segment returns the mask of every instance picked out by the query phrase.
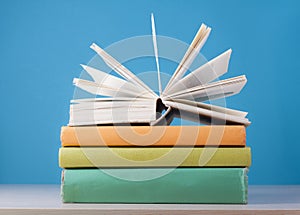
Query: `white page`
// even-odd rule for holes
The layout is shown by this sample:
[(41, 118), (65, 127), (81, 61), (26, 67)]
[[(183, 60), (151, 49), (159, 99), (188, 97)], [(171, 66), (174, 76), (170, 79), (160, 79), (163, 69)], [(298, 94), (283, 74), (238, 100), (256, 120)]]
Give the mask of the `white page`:
[(100, 98), (90, 98), (80, 99), (76, 99), (69, 101), (72, 103), (95, 103), (99, 102), (103, 103), (107, 102), (124, 101), (132, 101), (133, 99), (135, 100), (146, 101), (150, 99), (152, 102), (153, 100), (153, 98), (148, 98), (138, 97), (134, 98), (126, 97), (102, 97)]
[(199, 53), (201, 49), (205, 43), (210, 33), (211, 29), (209, 28), (208, 28), (204, 31), (203, 35), (204, 34), (201, 38), (199, 42), (196, 46), (191, 52), (187, 59), (185, 61), (181, 68), (181, 69), (176, 76), (174, 80), (170, 85), (171, 86), (176, 83), (176, 81), (180, 80), (184, 75), (189, 68), (192, 63)]
[(75, 116), (80, 120), (80, 119), (84, 120), (90, 115), (101, 117), (106, 117), (107, 115), (111, 115), (115, 116), (122, 115), (134, 114), (145, 115), (144, 118), (148, 119), (149, 118), (148, 114), (151, 113), (150, 115), (152, 115), (154, 110), (152, 107), (146, 108), (135, 107), (131, 108), (123, 107), (117, 107), (114, 109), (109, 108), (105, 109), (92, 109), (94, 110), (86, 109), (79, 109), (81, 110), (74, 109), (70, 110), (70, 114), (74, 114), (72, 115)]
[(73, 104), (70, 105), (70, 110), (85, 110), (102, 109), (121, 108), (121, 107), (126, 108), (143, 108), (152, 107), (155, 103), (156, 105), (156, 100), (133, 100), (131, 101), (121, 101), (101, 102), (89, 102)]
[(236, 77), (210, 83), (203, 85), (197, 86), (193, 88), (183, 90), (170, 95), (169, 94), (167, 98), (179, 98), (183, 97), (194, 96), (198, 94), (202, 94), (206, 92), (215, 92), (221, 94), (225, 94), (229, 92), (231, 92), (235, 94), (239, 92), (247, 82), (245, 75), (244, 75)]
[(240, 117), (246, 117), (248, 113), (246, 112), (232, 109), (223, 107), (210, 104), (208, 104), (200, 102), (193, 101), (181, 99), (173, 99), (172, 102), (185, 104), (188, 105), (201, 108), (218, 112), (223, 113), (230, 115), (232, 115)]
[(161, 81), (160, 72), (159, 62), (158, 53), (157, 41), (156, 37), (155, 22), (153, 12), (151, 15), (152, 32), (153, 45), (154, 49), (156, 63), (158, 79), (159, 94), (161, 95), (162, 91)]
[(177, 96), (174, 97), (174, 99), (185, 99), (200, 102), (206, 101), (210, 100), (210, 101), (221, 98), (232, 96), (239, 93), (242, 88), (244, 87), (245, 83), (243, 82), (235, 82), (237, 83), (228, 84), (220, 86), (216, 86), (211, 88), (207, 88), (203, 90), (195, 91), (188, 94), (184, 94)]
[(70, 119), (69, 124), (70, 126), (87, 125), (103, 124), (118, 123), (148, 123), (156, 119), (156, 112), (155, 114), (156, 108), (147, 108), (149, 109), (143, 108), (135, 108), (129, 109), (117, 108), (115, 109), (107, 109), (103, 110), (101, 109), (97, 109), (92, 111), (90, 110), (70, 111)]
[(204, 88), (178, 95), (170, 97), (172, 99), (185, 99), (195, 101), (193, 100), (200, 102), (209, 100), (213, 100), (217, 99), (231, 96), (239, 93), (246, 83), (245, 79), (242, 81), (237, 81), (229, 83), (218, 85), (213, 86)]
[(181, 79), (196, 57), (205, 43), (210, 33), (211, 29), (205, 25), (203, 24), (202, 24), (194, 39), (180, 63), (167, 85), (163, 93), (164, 95), (169, 93), (168, 92), (169, 88), (177, 81)]
[[(180, 103), (173, 102), (169, 101), (166, 101), (165, 104), (179, 110), (182, 110), (191, 113), (205, 116), (209, 117), (213, 119), (217, 119), (231, 121), (236, 123), (240, 123), (245, 125), (249, 125), (250, 123), (250, 121), (246, 118), (233, 115), (226, 114), (211, 110), (209, 110), (197, 107), (184, 104)], [(184, 119), (185, 117), (182, 113), (180, 117)]]
[(177, 82), (169, 88), (168, 93), (169, 94), (175, 93), (181, 91), (185, 89), (193, 88), (193, 87), (206, 84), (214, 80), (227, 72), (230, 56), (232, 51), (230, 49), (213, 59), (196, 69), (186, 76)]
[(97, 83), (81, 79), (74, 78), (73, 80), (73, 84), (77, 87), (80, 88), (85, 91), (94, 95), (108, 96), (115, 97), (113, 96), (128, 97), (133, 97), (131, 98), (140, 97), (146, 97), (150, 95), (148, 94), (139, 94), (139, 92), (130, 91), (124, 90), (121, 91), (120, 89), (116, 88), (114, 88), (111, 86), (106, 85), (102, 84), (97, 84)]
[(185, 54), (180, 63), (173, 74), (173, 75), (170, 80), (165, 90), (167, 90), (167, 89), (169, 86), (174, 80), (182, 68), (186, 60), (190, 55), (193, 51), (197, 51), (195, 49), (198, 42), (201, 38), (206, 28), (206, 25), (202, 24), (199, 29), (193, 40)]
[(127, 81), (109, 74), (105, 72), (99, 70), (89, 66), (81, 64), (82, 68), (93, 78), (94, 82), (98, 84), (107, 86), (111, 86), (111, 88), (117, 88), (121, 90), (139, 92), (145, 94), (149, 93), (149, 92)]
[(127, 69), (126, 67), (121, 64), (115, 59), (98, 46), (94, 43), (89, 47), (92, 49), (103, 59), (108, 66), (123, 77), (127, 80), (132, 82), (132, 83), (136, 84), (144, 89), (150, 93), (153, 97), (157, 98), (158, 96), (143, 82), (134, 74)]

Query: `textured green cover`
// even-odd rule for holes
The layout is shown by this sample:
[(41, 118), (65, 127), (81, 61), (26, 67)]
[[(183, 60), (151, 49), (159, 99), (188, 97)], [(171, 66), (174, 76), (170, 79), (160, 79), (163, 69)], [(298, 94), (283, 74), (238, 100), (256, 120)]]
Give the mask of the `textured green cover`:
[[(127, 181), (110, 176), (98, 169), (70, 169), (64, 170), (64, 175), (62, 185), (62, 196), (64, 202), (108, 203), (243, 203), (247, 203), (247, 191), (248, 187), (247, 180), (247, 168), (178, 168), (164, 176), (156, 179), (145, 181)], [(133, 177), (137, 175), (151, 176), (160, 168), (133, 168), (131, 169), (110, 169), (110, 173), (119, 173)]]

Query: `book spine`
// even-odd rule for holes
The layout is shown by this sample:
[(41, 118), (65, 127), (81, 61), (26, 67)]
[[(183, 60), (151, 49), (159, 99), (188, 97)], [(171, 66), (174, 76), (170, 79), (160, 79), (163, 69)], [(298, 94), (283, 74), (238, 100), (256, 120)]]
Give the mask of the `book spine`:
[(194, 146), (239, 146), (244, 147), (246, 143), (246, 132), (244, 126), (133, 126), (129, 127), (125, 126), (95, 126), (73, 127), (65, 126), (61, 128), (61, 140), (62, 146), (150, 146)]
[(59, 165), (63, 168), (78, 168), (101, 167), (175, 167), (179, 166), (184, 167), (248, 167), (251, 165), (251, 151), (249, 147), (237, 148), (222, 148), (210, 147), (202, 148), (180, 147), (146, 147), (97, 147), (61, 147), (59, 153)]
[[(64, 170), (62, 185), (62, 196), (64, 202), (93, 203), (230, 203), (243, 204), (247, 203), (247, 191), (248, 187), (247, 176), (247, 168), (178, 168), (163, 176), (152, 180), (142, 181), (130, 181), (117, 178), (107, 174), (99, 169), (80, 169), (74, 170), (70, 169)], [(138, 175), (146, 175), (150, 176), (156, 173), (157, 169), (138, 169), (135, 168), (131, 169), (110, 169), (110, 174), (115, 175), (125, 174), (133, 176)]]

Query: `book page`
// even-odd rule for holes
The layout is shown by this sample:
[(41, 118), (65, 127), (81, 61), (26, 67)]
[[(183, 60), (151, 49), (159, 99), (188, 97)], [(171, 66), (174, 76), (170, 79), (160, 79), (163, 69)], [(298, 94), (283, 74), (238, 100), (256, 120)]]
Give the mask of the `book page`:
[(149, 123), (156, 119), (156, 105), (151, 106), (146, 108), (136, 107), (131, 108), (125, 107), (117, 107), (113, 109), (111, 108), (104, 109), (84, 110), (70, 110), (70, 115), (69, 126), (88, 125), (104, 124), (125, 123)]
[[(152, 109), (143, 110), (143, 109), (128, 111), (125, 109), (117, 109), (113, 111), (108, 109), (105, 110), (107, 111), (101, 112), (100, 111), (100, 110), (89, 111), (91, 110), (72, 113), (70, 113), (69, 127), (70, 126), (90, 125), (105, 124), (114, 124), (125, 123), (123, 124), (132, 123), (145, 123), (149, 124), (151, 120), (152, 121), (155, 120), (155, 115)], [(120, 114), (114, 114), (117, 110)]]
[(107, 73), (99, 70), (95, 68), (86, 65), (82, 65), (81, 63), (82, 68), (91, 76), (95, 83), (102, 85), (111, 86), (111, 88), (119, 88), (121, 92), (122, 90), (129, 91), (133, 91), (143, 93), (148, 93), (147, 91), (145, 92), (145, 90), (137, 85), (135, 85), (130, 82), (114, 76)]
[(223, 107), (210, 104), (205, 104), (207, 103), (193, 101), (181, 99), (173, 99), (172, 102), (185, 104), (188, 105), (205, 109), (210, 110), (216, 111), (222, 113), (230, 115), (232, 115), (240, 117), (246, 117), (248, 113), (246, 112), (232, 109)]
[(155, 24), (154, 16), (152, 12), (151, 16), (152, 32), (153, 45), (154, 49), (156, 63), (158, 79), (159, 95), (161, 95), (162, 91), (161, 81), (160, 74), (159, 60), (158, 55), (158, 51), (156, 35)]
[(195, 37), (184, 56), (167, 85), (163, 93), (164, 95), (168, 94), (168, 91), (171, 86), (184, 76), (185, 73), (199, 53), (202, 47), (205, 43), (210, 33), (211, 29), (212, 28), (207, 27), (206, 25), (202, 24)]
[(250, 124), (250, 121), (246, 118), (219, 112), (198, 107), (192, 106), (186, 104), (173, 102), (171, 101), (166, 101), (165, 103), (166, 105), (178, 110), (181, 118), (190, 120), (195, 121), (193, 120), (199, 121), (199, 117), (204, 116), (214, 121), (214, 120), (222, 122), (228, 121), (236, 123), (238, 123), (246, 125), (246, 126)]
[[(100, 98), (90, 98), (78, 99), (74, 99), (69, 102), (74, 103), (88, 103), (99, 102), (103, 103), (108, 102), (125, 101), (132, 101), (133, 99), (134, 98), (128, 97), (102, 97)], [(150, 98), (137, 97), (136, 99), (135, 97), (134, 100), (145, 101), (150, 100), (148, 99)], [(153, 99), (149, 99), (151, 100), (153, 100)]]
[(152, 107), (156, 102), (156, 100), (133, 100), (131, 101), (120, 101), (100, 102), (84, 102), (73, 104), (70, 105), (70, 110), (87, 110), (102, 109), (121, 108), (129, 108), (127, 109), (134, 108), (143, 108)]
[(181, 79), (169, 88), (168, 93), (169, 94), (175, 93), (181, 91), (185, 89), (193, 88), (193, 87), (206, 84), (214, 80), (227, 72), (230, 56), (232, 51), (230, 49), (213, 59), (196, 69), (189, 74), (183, 78)]
[(115, 59), (98, 46), (94, 43), (89, 47), (92, 49), (101, 57), (108, 66), (123, 77), (127, 80), (141, 87), (153, 95), (151, 96), (157, 98), (158, 96), (143, 82), (134, 74), (121, 64)]
[[(91, 81), (75, 78), (73, 80), (73, 84), (77, 87), (85, 91), (94, 95), (108, 96), (113, 97), (130, 97), (132, 98), (139, 97), (153, 98), (152, 95), (149, 97), (149, 94), (144, 94), (142, 93), (129, 90), (123, 90), (125, 89), (120, 90), (120, 88), (114, 87), (110, 85), (100, 84)], [(121, 87), (122, 87), (122, 85), (118, 86)]]
[(211, 100), (219, 98), (221, 98), (233, 95), (239, 93), (246, 83), (247, 81), (246, 77), (244, 75), (232, 78), (223, 80), (200, 86), (189, 89), (184, 90), (180, 92), (170, 95), (166, 98), (163, 99), (168, 100), (168, 98), (173, 99), (183, 99), (201, 101)]

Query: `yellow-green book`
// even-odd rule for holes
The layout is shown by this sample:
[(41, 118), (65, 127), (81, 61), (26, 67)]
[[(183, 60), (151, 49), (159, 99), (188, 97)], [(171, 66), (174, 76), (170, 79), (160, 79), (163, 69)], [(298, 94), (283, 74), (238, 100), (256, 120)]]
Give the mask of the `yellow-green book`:
[(188, 167), (249, 167), (251, 164), (251, 151), (249, 147), (223, 148), (210, 147), (202, 148), (180, 147), (99, 147), (61, 147), (59, 153), (59, 165), (63, 168), (77, 168), (104, 167), (102, 168), (111, 167)]

